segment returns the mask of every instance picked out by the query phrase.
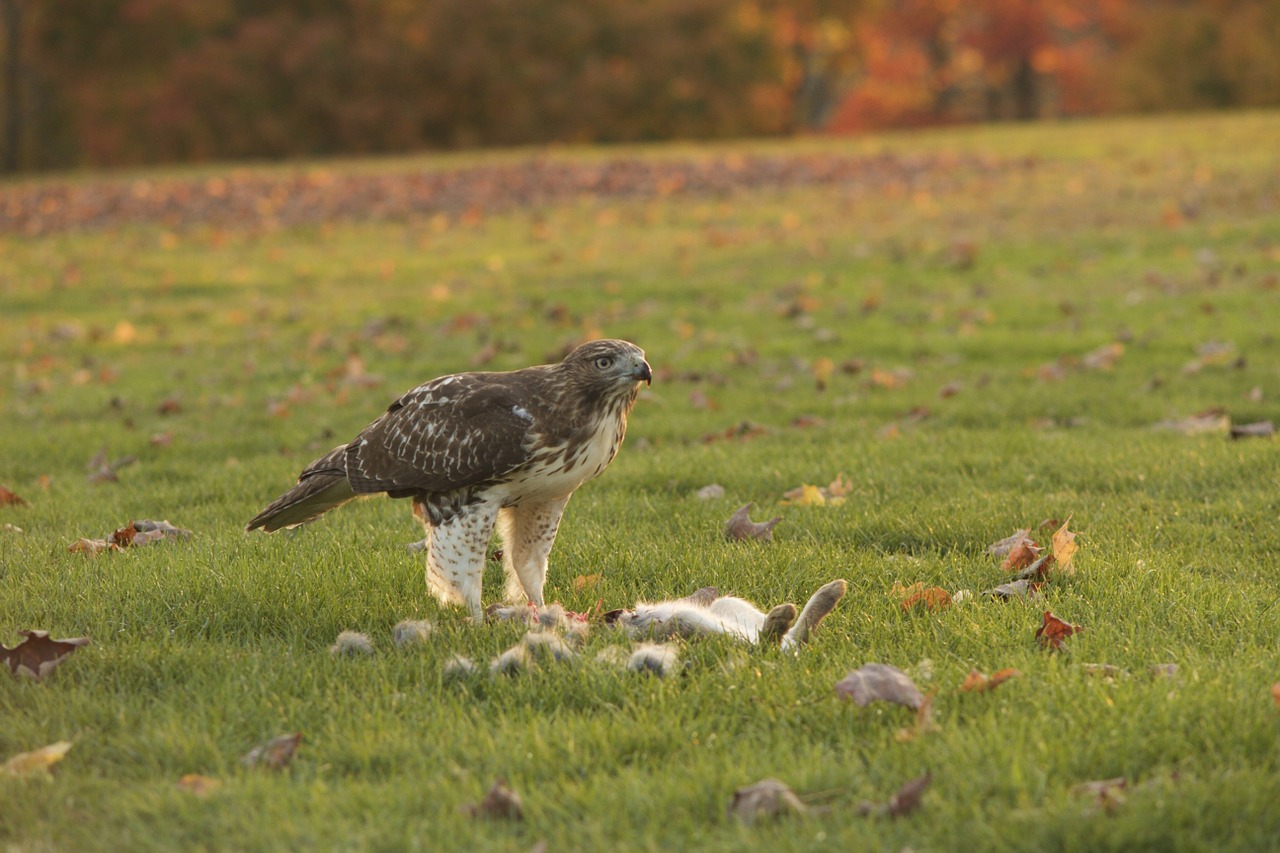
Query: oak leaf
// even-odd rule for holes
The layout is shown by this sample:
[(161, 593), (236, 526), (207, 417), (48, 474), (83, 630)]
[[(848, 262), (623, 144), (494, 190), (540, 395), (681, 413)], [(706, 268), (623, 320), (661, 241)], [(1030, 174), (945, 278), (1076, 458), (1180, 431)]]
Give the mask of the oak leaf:
[(834, 686), (838, 696), (849, 699), (859, 706), (864, 707), (873, 701), (879, 700), (918, 709), (927, 701), (909, 676), (896, 667), (878, 663), (868, 663), (859, 669), (849, 673)]
[(1042, 626), (1036, 631), (1036, 638), (1044, 645), (1056, 650), (1065, 650), (1064, 641), (1067, 637), (1084, 630), (1083, 626), (1073, 625), (1061, 619), (1048, 611), (1044, 611)]
[(725, 535), (728, 539), (738, 541), (752, 539), (766, 541), (772, 541), (772, 530), (783, 518), (776, 517), (764, 522), (752, 522), (749, 517), (749, 511), (752, 504), (747, 503), (736, 511), (726, 522), (724, 530)]
[(11, 757), (0, 767), (0, 776), (28, 777), (38, 774), (47, 774), (52, 766), (62, 760), (74, 744), (69, 741), (59, 741), (32, 751), (18, 754)]
[(21, 675), (40, 681), (51, 672), (67, 657), (81, 647), (89, 644), (90, 640), (84, 637), (59, 640), (50, 639), (46, 631), (38, 630), (22, 630), (18, 632), (26, 638), (14, 647), (10, 648), (0, 645), (0, 658), (4, 661), (15, 676)]

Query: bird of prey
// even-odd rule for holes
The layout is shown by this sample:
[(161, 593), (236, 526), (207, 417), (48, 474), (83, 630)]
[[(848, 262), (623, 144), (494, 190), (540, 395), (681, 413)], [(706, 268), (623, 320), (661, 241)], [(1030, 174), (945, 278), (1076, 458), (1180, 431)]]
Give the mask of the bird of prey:
[(641, 383), (650, 383), (653, 375), (642, 349), (627, 341), (606, 339), (587, 342), (574, 349), (559, 364), (535, 366), (509, 372), (470, 372), (440, 377), (408, 391), (350, 442), (339, 446), (305, 467), (296, 484), (252, 519), (245, 529), (270, 531), (298, 526), (358, 496), (386, 493), (393, 498), (409, 498), (426, 532), (426, 581), (429, 590), (444, 604), (465, 604), (474, 619), (482, 620), (481, 589), (486, 552), (495, 524), (502, 540), (507, 599), (542, 605), (548, 559), (566, 503), (578, 487), (601, 473), (618, 452)]

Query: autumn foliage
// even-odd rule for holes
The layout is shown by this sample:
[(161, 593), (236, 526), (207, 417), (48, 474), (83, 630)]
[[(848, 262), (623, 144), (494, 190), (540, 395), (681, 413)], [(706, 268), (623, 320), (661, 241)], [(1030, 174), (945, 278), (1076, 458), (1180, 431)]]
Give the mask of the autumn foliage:
[(1280, 52), (1274, 50), (1280, 6), (1267, 0), (654, 0), (638, 4), (613, 0), (432, 0), (272, 0), (251, 4), (206, 3), (199, 0), (4, 1), (0, 56), (11, 71), (1, 98), (6, 168), (395, 152), (426, 148), (744, 136), (824, 129), (843, 131), (1010, 118), (1027, 119), (1118, 111), (1256, 106), (1280, 103)]

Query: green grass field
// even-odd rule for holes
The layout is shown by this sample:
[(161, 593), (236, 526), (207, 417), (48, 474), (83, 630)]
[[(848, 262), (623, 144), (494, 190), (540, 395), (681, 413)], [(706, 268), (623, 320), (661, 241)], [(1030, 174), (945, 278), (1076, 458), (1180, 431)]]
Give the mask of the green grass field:
[[(0, 481), (28, 503), (0, 508), (0, 642), (13, 646), (22, 628), (93, 639), (41, 683), (0, 676), (0, 760), (63, 739), (75, 745), (48, 778), (0, 778), (0, 846), (7, 850), (337, 849), (788, 849), (1257, 850), (1280, 845), (1280, 608), (1280, 450), (1273, 441), (1155, 427), (1218, 406), (1235, 424), (1278, 418), (1280, 396), (1280, 113), (946, 131), (916, 136), (741, 145), (739, 150), (923, 157), (913, 180), (654, 198), (588, 198), (497, 215), (272, 228), (167, 228), (164, 223), (0, 239)], [(598, 626), (578, 664), (452, 684), (442, 670), (456, 652), (485, 662), (521, 636), (511, 624), (471, 625), (427, 596), (421, 558), (403, 547), (422, 535), (404, 502), (365, 500), (292, 534), (245, 535), (243, 525), (315, 456), (352, 436), (403, 390), (442, 373), (538, 364), (577, 340), (604, 335), (639, 342), (658, 375), (633, 412), (627, 444), (608, 471), (574, 496), (553, 552), (547, 597), (578, 611), (683, 595), (707, 584), (769, 606), (846, 577), (849, 595), (797, 657), (712, 637), (682, 643), (683, 674), (659, 680), (596, 663), (596, 653), (626, 640)], [(1067, 517), (1080, 534), (1075, 576), (1054, 578), (1032, 602), (973, 597), (942, 612), (905, 612), (891, 592), (895, 582), (978, 592), (1009, 579), (985, 547), (1017, 529)], [(868, 661), (897, 665), (933, 695), (934, 730), (901, 741), (912, 712), (882, 703), (860, 708), (835, 696), (834, 682)], [(747, 826), (725, 814), (734, 789), (773, 776), (828, 811)], [(194, 529), (194, 539), (87, 557), (67, 547), (145, 517)], [(523, 822), (475, 820), (464, 812), (500, 776), (524, 798)], [(894, 820), (857, 814), (927, 770), (934, 778), (919, 810)], [(243, 769), (238, 758), (257, 743), (288, 731), (305, 738), (285, 771)], [(725, 542), (723, 520), (749, 500), (756, 516), (783, 515), (772, 543)], [(825, 485), (843, 471), (853, 487), (841, 506), (787, 506), (781, 494), (803, 483)], [(1086, 628), (1055, 654), (1034, 640), (1044, 609)], [(389, 632), (403, 618), (430, 618), (439, 629), (425, 648), (397, 650)], [(115, 483), (88, 483), (85, 465), (104, 446), (109, 457), (138, 456)], [(348, 628), (373, 637), (373, 657), (334, 660), (327, 647)], [(1012, 667), (1024, 674), (987, 694), (960, 692), (966, 674)], [(1074, 787), (1114, 776), (1129, 780), (1121, 802), (1106, 808)], [(685, 146), (639, 152), (643, 158), (697, 158), (731, 149)], [(223, 783), (205, 797), (177, 787), (192, 772)], [(1118, 341), (1124, 352), (1101, 367), (1085, 357)], [(762, 428), (745, 440), (712, 440), (747, 421)], [(409, 159), (357, 169), (418, 170), (431, 161)], [(501, 569), (489, 566), (485, 602), (501, 595)], [(553, 154), (566, 161), (608, 159), (595, 150)], [(1110, 680), (1088, 672), (1092, 662), (1127, 670)], [(696, 490), (719, 482), (726, 497), (699, 501)], [(1148, 670), (1175, 662), (1173, 679)]]

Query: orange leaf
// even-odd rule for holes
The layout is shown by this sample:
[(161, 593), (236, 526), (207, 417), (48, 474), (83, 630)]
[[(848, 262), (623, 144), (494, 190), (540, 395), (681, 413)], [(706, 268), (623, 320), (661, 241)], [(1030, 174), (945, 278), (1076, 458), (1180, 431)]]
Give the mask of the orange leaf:
[(1067, 637), (1084, 630), (1082, 626), (1073, 625), (1055, 616), (1049, 611), (1044, 611), (1042, 626), (1036, 631), (1036, 636), (1042, 644), (1050, 647), (1055, 650), (1061, 650), (1065, 648), (1063, 642)]
[(1006, 668), (988, 676), (977, 670), (971, 670), (960, 689), (964, 692), (985, 692), (995, 688), (1005, 681), (1023, 675), (1017, 668)]
[(1280, 706), (1280, 682), (1279, 682), (1272, 685), (1271, 692), (1272, 697), (1279, 708)]
[(18, 505), (19, 506), (24, 505), (28, 502), (4, 486), (0, 486), (0, 506)]
[(1073, 574), (1074, 570), (1071, 561), (1079, 546), (1074, 542), (1076, 534), (1068, 530), (1070, 517), (1052, 537), (1053, 553), (1059, 570), (1067, 574)]
[(1009, 571), (1016, 571), (1026, 568), (1035, 562), (1041, 549), (1034, 542), (1027, 540), (1015, 544), (1001, 564), (1002, 568)]
[(573, 587), (575, 591), (579, 591), (592, 588), (601, 580), (602, 575), (598, 573), (594, 573), (589, 575), (582, 575), (576, 576), (573, 580)]
[(183, 775), (176, 784), (178, 788), (199, 797), (203, 797), (221, 788), (223, 783), (217, 779), (193, 773)]
[(910, 610), (915, 607), (920, 606), (931, 612), (941, 611), (951, 606), (952, 602), (952, 597), (947, 591), (939, 587), (913, 589), (918, 586), (922, 588), (922, 584), (916, 584), (900, 604), (903, 610)]

